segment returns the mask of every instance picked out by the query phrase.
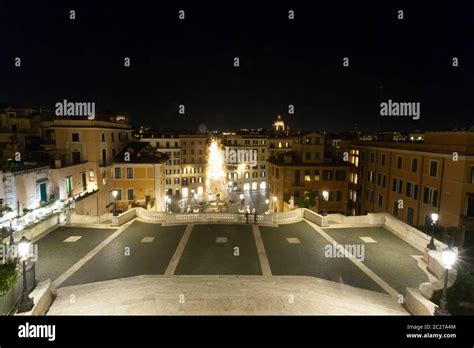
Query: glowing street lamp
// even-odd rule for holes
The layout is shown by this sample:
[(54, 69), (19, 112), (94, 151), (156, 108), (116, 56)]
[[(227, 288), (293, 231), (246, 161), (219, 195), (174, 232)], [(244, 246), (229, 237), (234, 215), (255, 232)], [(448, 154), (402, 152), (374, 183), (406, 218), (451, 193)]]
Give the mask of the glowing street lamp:
[(114, 209), (113, 216), (117, 216), (118, 215), (117, 210), (116, 204), (118, 195), (118, 190), (114, 190), (113, 189), (112, 194), (114, 198)]
[(450, 314), (447, 308), (447, 290), (449, 271), (455, 263), (457, 258), (457, 248), (452, 249), (446, 249), (442, 251), (442, 262), (445, 269), (444, 285), (443, 290), (442, 297), (440, 301), (440, 306), (435, 308), (435, 315), (450, 315)]
[(439, 217), (440, 216), (436, 213), (432, 213), (431, 216), (432, 223), (431, 238), (429, 243), (427, 246), (427, 248), (431, 250), (435, 250), (436, 248), (435, 244), (434, 243), (434, 237), (435, 227)]
[(244, 194), (240, 194), (239, 196), (241, 203), (241, 208), (243, 208), (245, 204)]
[(18, 305), (18, 313), (27, 312), (33, 308), (34, 304), (32, 299), (28, 295), (27, 277), (26, 270), (26, 263), (30, 256), (30, 247), (31, 243), (24, 235), (20, 240), (18, 244), (18, 256), (21, 262), (22, 260), (23, 276), (23, 288), (22, 295), (20, 301)]

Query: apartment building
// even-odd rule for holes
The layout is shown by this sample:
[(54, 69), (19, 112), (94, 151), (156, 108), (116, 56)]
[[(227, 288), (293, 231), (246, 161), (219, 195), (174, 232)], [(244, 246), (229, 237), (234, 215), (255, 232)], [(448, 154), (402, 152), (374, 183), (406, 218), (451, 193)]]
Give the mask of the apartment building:
[(195, 193), (198, 195), (204, 194), (206, 190), (206, 169), (208, 145), (208, 138), (206, 134), (198, 133), (184, 133), (180, 135), (182, 147), (181, 156), (182, 172), (181, 185), (182, 187), (181, 196), (186, 198)]
[[(291, 201), (297, 206), (307, 206), (317, 211), (326, 213), (337, 212), (345, 214), (354, 214), (353, 202), (355, 189), (353, 182), (353, 164), (333, 159), (324, 159), (324, 138), (320, 133), (311, 132), (294, 136), (292, 151), (286, 152), (270, 158), (268, 162), (268, 167), (271, 203), (271, 208), (275, 211), (284, 211), (291, 208)], [(327, 201), (323, 197), (323, 191), (328, 191)]]
[(165, 166), (165, 191), (167, 195), (173, 195), (181, 197), (188, 197), (193, 194), (202, 195), (205, 193), (205, 173), (207, 160), (208, 144), (208, 139), (207, 135), (199, 132), (183, 131), (162, 130), (158, 131), (146, 131), (140, 134), (140, 141), (149, 143), (157, 151), (167, 155), (168, 159)]
[(8, 160), (19, 161), (23, 161), (30, 158), (31, 153), (39, 150), (43, 141), (44, 131), (42, 124), (46, 120), (51, 119), (53, 115), (52, 111), (39, 108), (24, 107), (7, 104), (2, 104), (0, 107), (0, 159), (4, 161)]
[(152, 146), (159, 152), (165, 154), (168, 158), (165, 167), (165, 173), (166, 177), (165, 182), (165, 190), (168, 195), (181, 195), (181, 189), (182, 171), (181, 162), (181, 140), (179, 136), (179, 132), (170, 130), (163, 130), (165, 131), (153, 132), (145, 132), (141, 134), (141, 141), (149, 143)]
[(358, 187), (357, 214), (369, 212), (387, 212), (412, 225), (425, 225), (431, 223), (430, 215), (434, 212), (439, 214), (438, 224), (445, 227), (454, 226), (466, 230), (474, 230), (474, 131), (459, 131), (457, 132), (426, 132), (423, 142), (359, 142), (352, 145), (350, 152), (350, 161), (356, 166), (359, 178)]
[(267, 189), (267, 146), (267, 136), (255, 131), (242, 131), (234, 133), (224, 133), (221, 140), (221, 149), (223, 153), (225, 174), (228, 189), (242, 191), (254, 191)]
[[(111, 166), (115, 158), (132, 139), (132, 130), (126, 117), (121, 115), (101, 114), (96, 114), (96, 119), (90, 120), (85, 117), (60, 117), (48, 122), (48, 145), (45, 150), (53, 160), (52, 166), (58, 173), (58, 186), (64, 189), (66, 197), (71, 197), (78, 187), (94, 193), (81, 201), (77, 208), (82, 213), (86, 215), (102, 215), (111, 211), (110, 205), (112, 200), (110, 193), (112, 189), (111, 182), (113, 178)], [(80, 174), (80, 179), (74, 179), (74, 173)]]
[(112, 169), (113, 176), (112, 185), (112, 189), (117, 191), (116, 205), (119, 211), (125, 211), (133, 207), (140, 206), (147, 209), (152, 209), (161, 211), (165, 210), (166, 204), (165, 199), (165, 163), (169, 160), (168, 156), (163, 153), (156, 151), (155, 147), (143, 142), (129, 143), (116, 157)]

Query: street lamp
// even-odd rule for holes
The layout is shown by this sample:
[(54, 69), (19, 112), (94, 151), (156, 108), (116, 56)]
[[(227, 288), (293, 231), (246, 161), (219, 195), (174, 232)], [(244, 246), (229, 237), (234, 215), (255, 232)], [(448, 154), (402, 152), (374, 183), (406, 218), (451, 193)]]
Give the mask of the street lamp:
[[(329, 199), (329, 192), (325, 190), (325, 191), (322, 192), (323, 200), (325, 202), (327, 202)], [(326, 203), (324, 203), (323, 216), (326, 216), (327, 215), (326, 208)]]
[(439, 216), (437, 213), (432, 213), (431, 215), (432, 223), (431, 238), (429, 243), (427, 246), (427, 248), (431, 250), (435, 250), (436, 248), (436, 247), (434, 243), (434, 236), (435, 226), (438, 220)]
[(241, 203), (241, 208), (243, 208), (245, 203), (244, 196), (244, 194), (240, 194), (239, 196)]
[(450, 314), (447, 308), (447, 290), (449, 270), (451, 269), (455, 262), (457, 257), (457, 249), (455, 248), (453, 249), (446, 249), (442, 251), (442, 261), (445, 268), (445, 274), (443, 291), (441, 300), (440, 301), (440, 306), (435, 308), (435, 315), (450, 315)]
[(13, 229), (11, 219), (9, 222), (9, 227), (10, 237), (9, 242), (10, 248), (13, 244), (14, 245)]
[(265, 203), (267, 207), (268, 205), (268, 213), (270, 209), (269, 208), (269, 202), (270, 202), (268, 198), (266, 200), (265, 198)]
[(23, 288), (22, 295), (20, 301), (18, 305), (18, 313), (27, 312), (33, 308), (34, 304), (32, 299), (28, 295), (27, 277), (26, 270), (26, 263), (30, 255), (30, 242), (24, 235), (20, 240), (18, 244), (18, 255), (21, 262), (22, 260), (23, 276)]
[(171, 201), (171, 199), (168, 195), (168, 197), (166, 197), (166, 211), (169, 211), (170, 210), (169, 206)]
[(118, 190), (114, 190), (113, 189), (112, 194), (114, 198), (114, 207), (113, 216), (117, 216), (118, 215), (117, 211), (117, 207), (116, 205), (118, 194)]
[(272, 197), (273, 203), (273, 209), (275, 213), (277, 210), (276, 201), (277, 203), (277, 197), (275, 196)]

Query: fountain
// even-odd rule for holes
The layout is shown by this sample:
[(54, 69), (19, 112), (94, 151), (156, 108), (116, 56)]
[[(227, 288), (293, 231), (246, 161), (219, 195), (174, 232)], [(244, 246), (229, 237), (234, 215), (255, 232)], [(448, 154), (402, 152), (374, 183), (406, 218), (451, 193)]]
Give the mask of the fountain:
[(209, 154), (206, 175), (206, 191), (208, 195), (208, 201), (204, 208), (209, 211), (221, 211), (223, 207), (227, 207), (229, 203), (226, 199), (227, 195), (226, 180), (224, 168), (224, 162), (222, 152), (219, 148), (217, 140), (213, 139), (209, 147)]

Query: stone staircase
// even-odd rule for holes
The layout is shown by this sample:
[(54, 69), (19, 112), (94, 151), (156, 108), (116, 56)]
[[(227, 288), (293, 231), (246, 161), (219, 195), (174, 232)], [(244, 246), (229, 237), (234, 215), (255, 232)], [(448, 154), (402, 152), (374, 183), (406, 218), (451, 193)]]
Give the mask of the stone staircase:
[(389, 295), (353, 287), (317, 278), (301, 276), (174, 276), (145, 275), (67, 287), (57, 289), (57, 296), (47, 315), (407, 315), (410, 314)]

